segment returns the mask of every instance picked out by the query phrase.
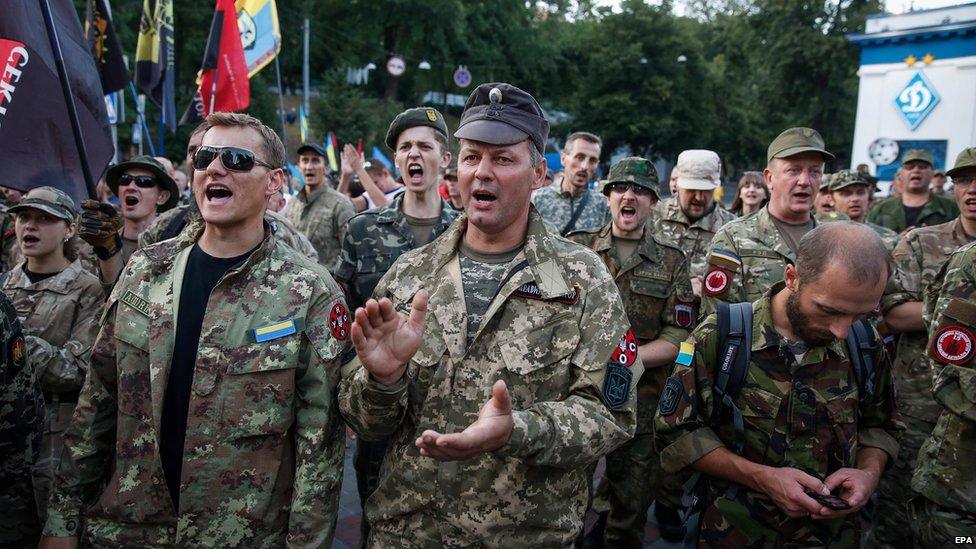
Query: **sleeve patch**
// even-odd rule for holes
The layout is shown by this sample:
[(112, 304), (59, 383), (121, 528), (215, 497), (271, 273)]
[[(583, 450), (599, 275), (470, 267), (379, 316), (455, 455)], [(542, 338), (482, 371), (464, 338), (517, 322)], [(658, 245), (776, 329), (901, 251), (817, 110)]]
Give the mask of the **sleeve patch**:
[(677, 410), (680, 399), (683, 395), (684, 389), (680, 381), (674, 377), (669, 377), (663, 390), (659, 405), (659, 413), (663, 416), (668, 416), (672, 414)]
[(676, 325), (682, 328), (691, 328), (694, 321), (694, 309), (692, 303), (677, 303), (675, 306), (675, 321)]
[(704, 278), (703, 289), (706, 295), (714, 297), (723, 295), (729, 287), (732, 276), (731, 272), (720, 267), (712, 266)]
[(626, 404), (629, 400), (631, 386), (633, 379), (633, 372), (631, 368), (638, 358), (638, 344), (632, 330), (628, 329), (627, 333), (621, 338), (620, 342), (613, 352), (605, 373), (603, 391), (604, 400), (611, 409), (618, 409)]
[(684, 366), (690, 366), (693, 360), (695, 347), (694, 343), (688, 342), (682, 342), (679, 349), (679, 352), (675, 361), (678, 364)]
[(329, 314), (329, 328), (331, 333), (337, 340), (344, 341), (349, 338), (351, 323), (349, 313), (345, 305), (341, 302), (337, 302), (331, 308)]
[(976, 338), (971, 330), (959, 325), (946, 325), (938, 330), (932, 340), (931, 349), (932, 356), (937, 362), (961, 366), (967, 364), (973, 357), (976, 346)]
[(708, 263), (713, 266), (721, 268), (733, 272), (738, 271), (741, 266), (741, 258), (737, 255), (727, 250), (716, 248), (710, 251), (708, 257)]

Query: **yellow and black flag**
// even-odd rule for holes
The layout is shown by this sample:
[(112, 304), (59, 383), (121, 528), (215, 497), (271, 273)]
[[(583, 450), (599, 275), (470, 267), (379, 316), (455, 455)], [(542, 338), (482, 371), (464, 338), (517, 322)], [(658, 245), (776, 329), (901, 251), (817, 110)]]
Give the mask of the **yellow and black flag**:
[(144, 0), (136, 51), (135, 84), (162, 110), (164, 123), (171, 131), (175, 131), (177, 123), (175, 107), (175, 90), (174, 83), (175, 61), (173, 23), (173, 0)]
[(109, 0), (88, 0), (86, 13), (85, 30), (86, 37), (96, 63), (104, 93), (108, 94), (123, 89), (129, 81), (129, 77), (120, 46), (112, 23)]

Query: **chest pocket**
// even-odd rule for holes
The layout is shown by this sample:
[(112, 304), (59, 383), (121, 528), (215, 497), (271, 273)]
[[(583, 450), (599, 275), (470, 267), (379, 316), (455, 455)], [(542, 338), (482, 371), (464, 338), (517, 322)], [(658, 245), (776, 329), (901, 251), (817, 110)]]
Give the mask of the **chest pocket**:
[(358, 258), (356, 267), (358, 273), (385, 273), (392, 265), (394, 261), (393, 254), (375, 254), (371, 255), (362, 256)]
[(833, 432), (835, 439), (830, 452), (827, 457), (830, 461), (827, 466), (831, 470), (842, 467), (853, 467), (857, 450), (858, 440), (856, 419), (859, 402), (858, 389), (852, 386), (848, 391), (827, 400), (826, 405), (829, 426), (829, 430)]
[(636, 294), (664, 300), (669, 296), (669, 284), (662, 280), (639, 277), (633, 277), (630, 282), (631, 291)]
[[(225, 375), (220, 384), (222, 412), (222, 427), (226, 437), (232, 439), (256, 436), (282, 436), (293, 423), (297, 372), (297, 367), (304, 337), (303, 333), (299, 333), (261, 343), (249, 344), (226, 351), (223, 358), (226, 364)], [(198, 371), (202, 368), (198, 357)], [(314, 352), (307, 348), (303, 352)]]
[(529, 406), (539, 401), (558, 400), (564, 398), (573, 382), (574, 375), (571, 360), (572, 355), (579, 345), (580, 333), (574, 314), (563, 314), (549, 321), (540, 327), (530, 329), (510, 338), (498, 346), (508, 374), (509, 386), (515, 403), (519, 406)]
[(149, 318), (134, 310), (125, 303), (117, 302), (115, 315), (115, 329), (116, 349), (118, 364), (118, 407), (120, 414), (132, 417), (147, 423), (151, 421), (152, 413), (152, 398), (149, 383), (149, 368), (144, 367), (149, 361), (149, 337), (150, 325)]
[[(764, 457), (772, 435), (775, 431), (777, 419), (783, 398), (780, 396), (755, 386), (747, 386), (742, 388), (738, 401), (744, 421), (745, 448), (757, 450), (759, 457)], [(736, 436), (732, 428), (733, 436)], [(727, 423), (731, 426), (731, 422)]]

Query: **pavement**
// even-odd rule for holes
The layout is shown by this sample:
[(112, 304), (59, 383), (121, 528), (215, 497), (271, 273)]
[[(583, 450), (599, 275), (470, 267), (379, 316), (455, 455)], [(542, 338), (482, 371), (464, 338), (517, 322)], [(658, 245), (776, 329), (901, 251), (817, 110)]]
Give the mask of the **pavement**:
[[(360, 545), (361, 510), (353, 465), (353, 455), (356, 443), (355, 438), (349, 437), (347, 441), (347, 448), (344, 461), (344, 470), (339, 510), (335, 536), (332, 547), (336, 549), (357, 549)], [(680, 549), (683, 545), (679, 543), (670, 543), (660, 539), (653, 512), (648, 512), (648, 519), (645, 529), (645, 549)], [(596, 521), (596, 515), (588, 511), (586, 523), (587, 531)], [(599, 482), (603, 471), (602, 459), (594, 476), (594, 486)]]

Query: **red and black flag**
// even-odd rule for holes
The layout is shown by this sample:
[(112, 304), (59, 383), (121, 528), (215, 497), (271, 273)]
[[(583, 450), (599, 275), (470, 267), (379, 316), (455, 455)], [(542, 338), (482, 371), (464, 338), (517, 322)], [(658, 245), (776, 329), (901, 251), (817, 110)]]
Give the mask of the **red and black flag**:
[[(72, 124), (42, 12), (39, 1), (3, 2), (3, 14), (0, 18), (0, 185), (25, 191), (39, 186), (50, 185), (62, 189), (78, 201), (88, 197), (78, 144), (73, 138)], [(86, 146), (87, 164), (96, 179), (115, 154), (101, 85), (95, 63), (85, 40), (78, 14), (70, 0), (50, 0), (53, 28), (59, 37), (61, 54), (78, 119), (80, 133)]]
[(129, 77), (119, 42), (115, 33), (108, 0), (89, 0), (87, 5), (85, 27), (86, 38), (95, 60), (104, 93), (108, 94), (123, 89), (129, 81)]
[(171, 131), (175, 131), (177, 121), (175, 109), (175, 89), (174, 85), (175, 63), (173, 24), (173, 7), (172, 0), (144, 0), (136, 51), (135, 83), (162, 111), (164, 123)]
[(230, 112), (241, 111), (249, 107), (250, 91), (247, 68), (239, 29), (234, 0), (217, 0), (216, 7), (210, 30), (198, 79), (198, 89), (191, 104), (181, 119), (181, 124), (198, 122), (212, 112)]

